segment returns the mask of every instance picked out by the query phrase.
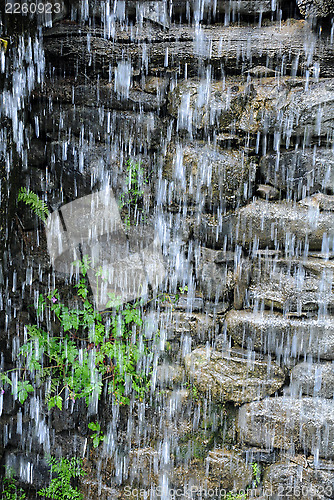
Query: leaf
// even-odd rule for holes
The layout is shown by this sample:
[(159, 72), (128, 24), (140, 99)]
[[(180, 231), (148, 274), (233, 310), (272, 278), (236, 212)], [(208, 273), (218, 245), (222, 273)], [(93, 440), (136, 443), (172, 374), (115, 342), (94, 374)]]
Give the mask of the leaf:
[(3, 383), (7, 383), (12, 386), (12, 382), (10, 378), (4, 373), (0, 373), (0, 379)]
[(51, 397), (49, 398), (48, 403), (48, 408), (49, 410), (56, 406), (60, 409), (58, 410), (62, 410), (62, 403), (63, 403), (62, 399), (60, 395), (55, 395), (57, 396)]
[(27, 381), (19, 381), (18, 384), (18, 398), (20, 403), (23, 404), (24, 402), (27, 398), (29, 392), (34, 392), (34, 389), (32, 385)]
[(96, 422), (92, 422), (88, 424), (88, 428), (94, 431), (100, 432), (100, 424), (99, 424)]
[(117, 308), (122, 304), (122, 300), (120, 296), (117, 296), (113, 293), (109, 293), (107, 294), (110, 300), (107, 302), (106, 307), (109, 308)]
[(26, 189), (25, 187), (21, 187), (18, 196), (18, 201), (23, 201), (26, 205), (30, 206), (34, 213), (44, 222), (49, 215), (49, 211), (45, 202), (39, 198), (37, 194), (31, 191)]

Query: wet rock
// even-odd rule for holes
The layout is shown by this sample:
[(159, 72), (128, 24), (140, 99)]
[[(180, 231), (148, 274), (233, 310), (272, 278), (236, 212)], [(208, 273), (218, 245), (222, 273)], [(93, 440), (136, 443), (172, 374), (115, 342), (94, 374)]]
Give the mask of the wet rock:
[(230, 451), (226, 449), (213, 449), (207, 456), (204, 463), (198, 460), (194, 460), (180, 467), (175, 467), (173, 471), (169, 474), (171, 483), (175, 491), (179, 490), (189, 495), (190, 499), (194, 493), (205, 490), (209, 492), (218, 491), (218, 493), (223, 490), (228, 491), (245, 489), (251, 483), (252, 477), (252, 469), (238, 453)]
[(49, 468), (45, 460), (38, 457), (31, 452), (26, 453), (16, 450), (15, 451), (7, 450), (5, 454), (5, 460), (6, 466), (13, 469), (15, 478), (19, 478), (19, 482), (23, 485), (28, 485), (33, 486), (37, 490), (45, 487), (46, 483), (46, 479), (49, 475)]
[(286, 192), (288, 198), (293, 199), (300, 199), (319, 191), (328, 191), (332, 194), (334, 187), (334, 157), (331, 149), (318, 148), (315, 150), (306, 149), (303, 151), (298, 150), (290, 152), (284, 152), (280, 153), (279, 157), (275, 154), (268, 154), (261, 158), (260, 165), (260, 170), (262, 175), (266, 182)]
[(163, 176), (169, 183), (173, 198), (179, 203), (182, 199), (199, 208), (205, 206), (213, 206), (234, 207), (251, 196), (253, 184), (255, 179), (256, 166), (254, 161), (246, 156), (240, 151), (230, 151), (197, 141), (191, 143), (170, 145), (166, 154), (163, 170)]
[(242, 258), (239, 263), (236, 269), (235, 274), (234, 302), (234, 309), (242, 309), (244, 305), (246, 295), (251, 280), (252, 270), (252, 265), (250, 260)]
[(245, 490), (247, 486), (251, 483), (253, 475), (252, 469), (238, 453), (223, 449), (215, 449), (210, 451), (206, 460), (206, 465), (210, 479), (214, 479), (219, 481), (222, 488), (227, 490)]
[(71, 401), (63, 401), (63, 408), (64, 409), (60, 410), (56, 407), (52, 409), (50, 417), (51, 417), (51, 424), (53, 428), (57, 433), (65, 431), (73, 431), (73, 429), (79, 429), (84, 434), (87, 429), (86, 419), (87, 413), (87, 407), (85, 401), (82, 399), (78, 399), (73, 405)]
[(74, 135), (91, 141), (93, 137), (97, 141), (112, 144), (114, 148), (129, 151), (129, 147), (135, 147), (139, 153), (161, 144), (162, 137), (165, 127), (161, 119), (155, 113), (138, 113), (130, 111), (110, 111), (102, 110), (98, 107), (94, 107), (54, 103), (51, 110), (46, 111), (43, 104), (39, 110), (35, 108), (34, 117), (39, 123), (39, 127), (42, 132), (55, 141), (62, 139), (67, 139), (69, 127)]
[(27, 159), (28, 167), (35, 167), (42, 168), (46, 166), (46, 152), (45, 141), (35, 139), (30, 141), (28, 151), (28, 155)]
[(230, 311), (226, 316), (226, 321), (227, 333), (240, 345), (248, 349), (254, 349), (261, 352), (268, 353), (274, 353), (278, 357), (282, 356), (287, 359), (290, 357), (296, 358), (302, 355), (312, 355), (315, 359), (319, 358), (329, 360), (334, 359), (334, 325), (331, 318), (322, 320), (314, 319), (293, 319), (287, 318), (280, 314), (275, 314), (270, 312), (256, 313), (245, 311)]
[(74, 138), (70, 141), (64, 140), (54, 141), (47, 144), (47, 154), (49, 170), (49, 179), (60, 189), (64, 192), (67, 199), (64, 201), (70, 201), (79, 197), (90, 194), (93, 188), (98, 189), (101, 185), (100, 181), (106, 175), (110, 176), (110, 181), (116, 197), (122, 186), (124, 190), (125, 166), (125, 160), (121, 152), (105, 145), (99, 144), (92, 145), (88, 142)]
[(303, 450), (324, 458), (334, 458), (334, 401), (318, 398), (305, 398), (299, 399), (279, 397), (277, 398), (267, 398), (262, 401), (257, 401), (246, 404), (240, 408), (238, 422), (241, 440), (253, 446), (260, 446), (268, 449), (279, 448), (286, 450), (291, 449)]
[(273, 362), (269, 363), (268, 358), (252, 355), (246, 351), (236, 349), (232, 349), (228, 351), (222, 352), (215, 351), (209, 348), (197, 348), (190, 354), (185, 357), (185, 365), (188, 375), (200, 392), (211, 395), (213, 399), (223, 402), (226, 401), (232, 401), (239, 404), (245, 402), (260, 399), (277, 391), (283, 384), (285, 376), (282, 370)]
[(310, 138), (314, 136), (323, 136), (332, 137), (334, 129), (334, 79), (325, 80), (324, 79), (316, 83), (312, 83), (306, 91), (304, 87), (292, 89), (289, 94), (287, 101), (283, 106), (283, 116), (279, 117), (283, 120), (283, 133), (288, 139), (293, 134), (303, 136), (305, 143)]
[(233, 236), (233, 229), (236, 223), (235, 219), (236, 217), (234, 213), (229, 213), (218, 217), (210, 214), (204, 214), (200, 213), (197, 217), (193, 218), (190, 222), (194, 238), (200, 241), (202, 245), (205, 245), (206, 247), (216, 249), (229, 248), (228, 244)]
[(334, 83), (332, 79), (326, 79), (311, 83), (306, 91), (302, 79), (295, 80), (288, 78), (283, 79), (279, 86), (274, 79), (269, 78), (259, 84), (255, 82), (254, 87), (255, 96), (249, 100), (240, 119), (239, 127), (243, 132), (259, 133), (279, 133), (285, 138), (288, 145), (292, 136), (302, 136), (306, 144), (314, 136), (332, 137), (334, 128)]
[(141, 488), (148, 487), (153, 482), (157, 483), (158, 477), (159, 463), (161, 459), (158, 452), (154, 449), (150, 447), (146, 448), (142, 448), (131, 451), (129, 455), (129, 479), (132, 486), (136, 486), (140, 485)]
[(330, 212), (320, 212), (315, 208), (307, 208), (288, 202), (283, 202), (277, 203), (258, 200), (238, 210), (238, 220), (235, 227), (237, 243), (243, 246), (250, 247), (255, 241), (259, 248), (283, 248), (292, 250), (292, 248), (299, 246), (304, 247), (306, 243), (310, 250), (321, 250), (323, 243), (327, 238), (331, 241), (334, 236), (334, 218)]
[(276, 451), (270, 451), (267, 449), (258, 448), (254, 447), (248, 447), (244, 449), (243, 448), (243, 453), (246, 459), (247, 463), (255, 463), (253, 462), (264, 464), (271, 464), (276, 462), (277, 460), (277, 455), (278, 455)]
[(166, 92), (169, 84), (169, 80), (166, 78), (159, 77), (155, 77), (151, 76), (153, 77), (148, 77), (145, 81), (144, 86), (142, 87), (144, 91), (150, 94), (155, 95), (164, 95)]
[[(270, 491), (274, 498), (279, 497), (291, 498), (293, 500), (298, 500), (302, 498), (317, 500), (323, 500), (326, 498), (332, 498), (334, 493), (334, 474), (320, 470), (309, 468), (304, 456), (299, 457), (297, 456), (288, 461), (282, 461), (274, 464), (267, 468), (264, 473), (263, 484), (264, 491)], [(294, 463), (299, 461), (301, 463)]]
[(165, 362), (157, 367), (157, 373), (156, 377), (157, 381), (157, 384), (161, 387), (173, 388), (175, 384), (181, 383), (184, 378), (184, 371), (180, 366), (173, 364), (167, 363)]
[(333, 0), (297, 0), (297, 5), (299, 9), (301, 14), (307, 17), (325, 17), (333, 14), (334, 10), (334, 4)]
[[(96, 474), (94, 474), (94, 477), (84, 477), (80, 479), (80, 491), (83, 495), (86, 500), (95, 500), (97, 497), (101, 500), (112, 500), (122, 498), (122, 492), (118, 489), (114, 487), (110, 487), (102, 483), (96, 479)], [(132, 499), (129, 497), (130, 500)]]
[(244, 107), (242, 114), (237, 124), (237, 128), (244, 132), (255, 134), (259, 132), (268, 133), (273, 133), (275, 129), (280, 129), (282, 122), (282, 109), (287, 101), (289, 93), (289, 79), (284, 78), (278, 86), (276, 79), (271, 77), (252, 81), (252, 95)]
[(195, 274), (199, 284), (199, 288), (203, 293), (206, 298), (216, 302), (223, 301), (229, 302), (230, 296), (233, 291), (234, 285), (234, 253), (230, 252), (225, 252), (208, 249), (204, 247), (200, 249), (200, 254), (196, 259), (195, 255)]
[(247, 101), (249, 92), (247, 86), (241, 83), (240, 79), (230, 79), (219, 82), (208, 82), (207, 80), (199, 81), (187, 80), (178, 84), (168, 95), (168, 110), (171, 115), (178, 120), (178, 129), (187, 131), (191, 133), (192, 129), (206, 130), (210, 128), (214, 128), (220, 130), (226, 129), (235, 130), (236, 122), (240, 116)]
[[(231, 1), (225, 0), (219, 0), (212, 6), (210, 2), (206, 2), (202, 5), (195, 0), (188, 2), (185, 0), (174, 0), (168, 3), (162, 0), (126, 0), (120, 5), (116, 5), (115, 10), (116, 19), (124, 20), (125, 16), (136, 17), (139, 22), (144, 19), (148, 19), (165, 27), (169, 27), (169, 18), (168, 13), (171, 12), (172, 18), (186, 17), (190, 20), (194, 19), (198, 21), (211, 19), (223, 14), (229, 14), (234, 16), (238, 14), (248, 15), (267, 14), (272, 13), (278, 6), (270, 0), (235, 0)], [(98, 0), (89, 0), (89, 3), (82, 4), (76, 0), (70, 0), (73, 15), (82, 20), (87, 19), (88, 14), (98, 20), (104, 19), (104, 9)]]
[(327, 195), (320, 193), (319, 193), (307, 198), (306, 198), (299, 202), (300, 206), (304, 206), (318, 209), (320, 211), (328, 211), (333, 212), (334, 210), (334, 196)]
[(304, 362), (295, 366), (291, 371), (290, 386), (291, 394), (297, 398), (300, 394), (311, 396), (333, 399), (334, 395), (334, 363), (318, 363)]
[[(291, 70), (304, 72), (306, 68), (317, 63), (320, 67), (320, 76), (334, 76), (334, 53), (330, 39), (330, 34), (323, 33), (319, 38), (305, 21), (272, 24), (268, 26), (232, 26), (227, 29), (223, 24), (201, 26), (199, 34), (197, 26), (174, 24), (166, 31), (144, 22), (140, 30), (134, 30), (131, 23), (124, 25), (116, 24), (112, 39), (105, 39), (104, 31), (83, 26), (71, 25), (60, 25), (47, 31), (44, 38), (44, 44), (47, 61), (59, 69), (66, 69), (68, 74), (76, 74), (77, 70), (90, 75), (97, 74), (109, 78), (110, 68), (116, 67), (119, 61), (131, 61), (134, 72), (141, 72), (143, 61), (150, 60), (147, 70), (151, 74), (157, 74), (172, 70), (179, 73), (187, 61), (188, 75), (197, 76), (199, 61), (210, 61), (213, 70), (217, 69), (220, 76), (222, 60), (230, 72), (245, 72), (257, 65), (280, 68), (283, 62), (287, 73)], [(305, 48), (305, 36), (313, 50), (311, 59)], [(166, 57), (166, 49), (168, 45), (168, 61)], [(90, 35), (88, 47), (87, 33)]]
[(45, 98), (47, 105), (51, 98), (54, 102), (58, 102), (88, 107), (103, 107), (108, 110), (133, 111), (156, 111), (166, 103), (165, 94), (153, 95), (143, 91), (139, 88), (134, 88), (131, 82), (131, 77), (132, 71), (130, 63), (123, 62), (123, 66), (118, 67), (118, 71), (126, 73), (123, 80), (120, 75), (118, 80), (112, 82), (101, 79), (99, 85), (95, 85), (91, 83), (74, 83), (70, 78), (57, 80), (56, 82), (48, 80), (34, 93), (35, 98)]
[(189, 313), (178, 311), (172, 311), (162, 312), (158, 315), (154, 314), (149, 315), (145, 323), (145, 330), (147, 338), (158, 330), (160, 331), (160, 337), (161, 341), (170, 343), (170, 348), (178, 358), (184, 350), (184, 353), (189, 352), (190, 346), (194, 346), (212, 341), (219, 331), (219, 324), (217, 319), (210, 314), (196, 313)]
[[(276, 6), (269, 0), (252, 1), (244, 0), (234, 0), (230, 1), (226, 0), (219, 0), (212, 5), (210, 2), (206, 2), (199, 9), (197, 0), (192, 0), (189, 2), (190, 6), (190, 14), (197, 20), (205, 20), (215, 18), (218, 16), (225, 14), (225, 20), (229, 15), (233, 19), (238, 14), (250, 16), (250, 15), (265, 14), (269, 14), (276, 10)], [(185, 0), (173, 0), (172, 5), (172, 13), (174, 17), (189, 15), (189, 11), (188, 2)]]
[(250, 283), (246, 292), (247, 301), (245, 305), (260, 309), (263, 307), (282, 310), (287, 315), (291, 314), (302, 315), (303, 312), (319, 311), (323, 314), (328, 311), (334, 311), (334, 295), (332, 290), (333, 280), (334, 264), (330, 262), (329, 263), (316, 259), (311, 259), (310, 261), (281, 259), (273, 258), (275, 259), (266, 259), (263, 267), (259, 266), (254, 266)]
[(279, 198), (279, 191), (273, 187), (269, 185), (260, 184), (257, 188), (256, 193), (262, 198), (268, 200), (275, 200)]

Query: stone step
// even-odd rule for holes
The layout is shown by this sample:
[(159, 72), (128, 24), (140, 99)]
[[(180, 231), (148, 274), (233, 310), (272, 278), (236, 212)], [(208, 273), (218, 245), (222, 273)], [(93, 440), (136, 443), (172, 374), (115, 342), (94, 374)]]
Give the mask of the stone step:
[(239, 404), (245, 402), (260, 399), (277, 391), (283, 384), (285, 377), (283, 370), (274, 362), (267, 357), (239, 349), (232, 348), (223, 352), (218, 351), (208, 348), (201, 347), (196, 349), (185, 357), (185, 362), (186, 372), (199, 392), (214, 399), (221, 402), (232, 401)]
[[(303, 71), (317, 62), (321, 76), (329, 77), (334, 76), (334, 50), (330, 40), (330, 36), (323, 33), (320, 39), (305, 21), (278, 23), (268, 26), (231, 26), (227, 28), (223, 25), (201, 26), (199, 30), (196, 26), (186, 25), (171, 25), (169, 30), (164, 30), (148, 23), (144, 23), (139, 30), (130, 25), (115, 25), (110, 39), (103, 38), (105, 34), (103, 29), (94, 29), (84, 26), (60, 24), (46, 31), (44, 44), (47, 60), (58, 66), (65, 65), (68, 71), (72, 71), (76, 68), (83, 69), (90, 73), (99, 73), (109, 77), (110, 66), (116, 66), (118, 61), (131, 59), (134, 69), (139, 70), (147, 57), (151, 63), (148, 69), (150, 74), (174, 70), (179, 73), (187, 62), (188, 76), (198, 74), (198, 61), (208, 61), (215, 68), (221, 68), (222, 60), (229, 72), (239, 74), (259, 65), (279, 68), (283, 62), (286, 70)], [(313, 58), (310, 62), (308, 46), (312, 48)], [(87, 44), (87, 35), (90, 35), (89, 50)]]
[(269, 248), (284, 249), (291, 252), (300, 251), (306, 247), (311, 250), (321, 250), (324, 244), (331, 247), (334, 240), (334, 218), (331, 212), (321, 212), (316, 208), (308, 208), (285, 201), (280, 203), (258, 200), (242, 208), (238, 212), (238, 219), (235, 226), (236, 238), (237, 243), (248, 248), (256, 247), (261, 248)]
[(290, 375), (291, 379), (289, 390), (294, 397), (297, 397), (301, 394), (309, 396), (328, 398), (333, 400), (334, 394), (334, 364), (329, 362), (321, 363), (316, 363), (304, 362), (295, 366), (292, 370)]
[(277, 398), (267, 398), (261, 401), (255, 401), (244, 405), (240, 408), (238, 420), (240, 439), (249, 445), (262, 447), (267, 449), (298, 450), (325, 458), (334, 458), (334, 401), (320, 398), (306, 398), (297, 399), (289, 397), (279, 397)]
[(238, 311), (232, 310), (227, 314), (225, 319), (227, 332), (238, 344), (246, 348), (266, 353), (273, 353), (278, 357), (282, 356), (283, 359), (296, 358), (302, 356), (311, 355), (316, 359), (320, 358), (330, 360), (334, 359), (334, 320), (330, 317), (324, 320), (310, 319), (306, 319), (300, 320), (287, 318), (280, 314), (275, 314), (270, 312), (256, 313), (245, 311)]

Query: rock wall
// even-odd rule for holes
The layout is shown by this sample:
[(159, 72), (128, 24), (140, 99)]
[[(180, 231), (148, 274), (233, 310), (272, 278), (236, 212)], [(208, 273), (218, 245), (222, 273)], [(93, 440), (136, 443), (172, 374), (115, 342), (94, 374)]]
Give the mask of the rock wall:
[[(334, 53), (331, 35), (332, 2), (316, 1), (286, 5), (274, 1), (216, 2), (213, 9), (210, 2), (125, 2), (112, 12), (98, 2), (71, 2), (63, 17), (43, 33), (46, 62), (45, 81), (34, 93), (27, 118), (29, 134), (28, 168), (21, 180), (40, 195), (46, 195), (51, 210), (110, 183), (118, 196), (125, 183), (127, 158), (142, 160), (148, 180), (145, 197), (150, 222), (164, 233), (162, 245), (168, 272), (167, 288), (171, 295), (187, 284), (188, 290), (174, 310), (160, 308), (147, 313), (154, 331), (159, 329), (162, 341), (159, 366), (152, 383), (157, 392), (146, 405), (137, 403), (128, 408), (99, 407), (99, 418), (109, 437), (106, 446), (85, 453), (86, 477), (80, 481), (85, 499), (137, 498), (142, 489), (148, 498), (167, 498), (172, 489), (192, 491), (201, 499), (199, 491), (223, 490), (230, 491), (246, 490), (256, 498), (334, 498), (334, 408), (333, 397), (334, 321), (333, 268), (334, 244)], [(34, 464), (34, 480), (28, 494), (34, 499), (34, 489), (43, 484), (45, 469), (39, 457), (47, 447), (55, 454), (82, 456), (87, 450), (87, 411), (78, 404), (50, 412), (43, 408), (37, 437), (29, 409), (5, 396), (2, 417), (5, 427), (1, 450), (3, 463)], [(15, 313), (1, 333), (7, 367), (12, 361), (10, 353), (15, 337), (24, 342), (24, 326), (33, 318), (28, 306), (35, 294), (46, 291), (54, 283), (65, 291), (68, 281), (53, 271), (47, 256), (45, 236), (37, 221), (19, 206), (20, 226), (13, 257), (22, 294), (11, 292), (11, 300), (17, 299)], [(299, 15), (324, 17), (321, 31)], [(250, 464), (259, 464), (255, 475)]]

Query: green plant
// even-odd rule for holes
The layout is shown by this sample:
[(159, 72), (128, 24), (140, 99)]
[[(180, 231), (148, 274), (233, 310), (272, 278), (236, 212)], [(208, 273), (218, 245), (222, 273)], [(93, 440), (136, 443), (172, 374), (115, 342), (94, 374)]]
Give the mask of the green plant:
[(228, 492), (226, 496), (225, 494), (224, 500), (246, 500), (246, 494), (244, 493), (238, 493)]
[(255, 462), (251, 464), (251, 465), (253, 472), (253, 487), (255, 487), (259, 486), (261, 479), (261, 472), (260, 467), (258, 463)]
[(94, 448), (98, 447), (100, 443), (104, 441), (106, 437), (102, 434), (100, 424), (96, 422), (92, 422), (88, 424), (88, 428), (93, 431), (94, 431), (91, 437), (93, 440), (93, 442)]
[(129, 159), (127, 163), (127, 173), (126, 182), (127, 190), (120, 195), (119, 203), (119, 207), (121, 210), (126, 206), (128, 210), (128, 214), (125, 218), (125, 223), (129, 226), (131, 222), (131, 218), (133, 217), (133, 212), (136, 210), (143, 215), (143, 209), (139, 205), (141, 204), (144, 193), (144, 186), (148, 181), (145, 177), (144, 170), (141, 166), (141, 162), (134, 162), (133, 160)]
[(37, 492), (39, 496), (44, 496), (45, 498), (61, 500), (83, 500), (83, 495), (78, 490), (78, 488), (72, 486), (71, 481), (76, 478), (83, 476), (85, 473), (82, 468), (82, 460), (78, 458), (70, 458), (72, 459), (49, 457), (47, 461), (51, 468), (52, 474), (56, 474), (56, 476), (52, 478), (50, 485), (46, 488), (41, 489)]
[(26, 189), (25, 187), (21, 187), (18, 196), (18, 201), (23, 201), (26, 205), (30, 206), (34, 213), (45, 223), (47, 216), (48, 218), (49, 212), (47, 206), (45, 202), (39, 198), (37, 194), (31, 191)]
[[(55, 290), (46, 297), (40, 296), (38, 301), (37, 314), (40, 324), (27, 326), (27, 342), (19, 349), (20, 367), (0, 374), (0, 380), (12, 386), (12, 393), (16, 396), (14, 385), (10, 377), (10, 371), (18, 371), (21, 376), (17, 385), (17, 397), (22, 404), (35, 386), (47, 381), (46, 400), (50, 409), (56, 406), (62, 411), (64, 397), (73, 400), (84, 398), (87, 404), (92, 400), (101, 396), (103, 385), (108, 385), (108, 390), (119, 404), (128, 404), (132, 391), (137, 398), (142, 399), (149, 388), (150, 380), (150, 368), (153, 357), (141, 335), (144, 323), (142, 316), (142, 308), (140, 303), (120, 305), (116, 298), (112, 297), (107, 305), (113, 309), (99, 313), (89, 299), (89, 292), (86, 277), (90, 264), (89, 258), (85, 257), (79, 264), (83, 276), (75, 287), (81, 304), (76, 308), (70, 308), (62, 303), (59, 292)], [(59, 320), (61, 329), (59, 337), (40, 326), (43, 319), (53, 315)], [(103, 320), (108, 314), (108, 321)]]
[(186, 387), (189, 391), (191, 394), (193, 400), (197, 401), (199, 398), (198, 390), (197, 388), (192, 382), (188, 381), (187, 383), (186, 381)]
[(14, 471), (11, 467), (5, 466), (6, 470), (6, 477), (4, 477), (2, 487), (1, 496), (1, 500), (25, 500), (26, 496), (22, 489), (17, 487), (16, 481), (14, 478)]

